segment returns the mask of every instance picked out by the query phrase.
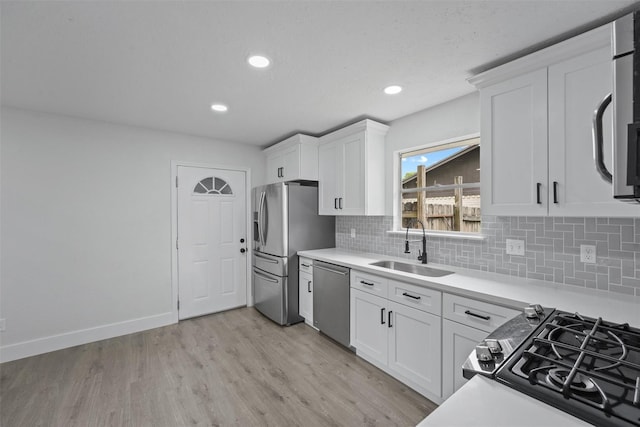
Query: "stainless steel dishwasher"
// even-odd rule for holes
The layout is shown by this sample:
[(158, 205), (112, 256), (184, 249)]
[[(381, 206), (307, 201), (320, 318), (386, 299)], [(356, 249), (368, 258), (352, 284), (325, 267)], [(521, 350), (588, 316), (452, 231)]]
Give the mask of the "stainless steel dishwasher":
[(340, 266), (320, 261), (314, 261), (313, 272), (314, 295), (313, 300), (313, 314), (314, 324), (322, 333), (349, 348), (350, 338), (350, 269)]

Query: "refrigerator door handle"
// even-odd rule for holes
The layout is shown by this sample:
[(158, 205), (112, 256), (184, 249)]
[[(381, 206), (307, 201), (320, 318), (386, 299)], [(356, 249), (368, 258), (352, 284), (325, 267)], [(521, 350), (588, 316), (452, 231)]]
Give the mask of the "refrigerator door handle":
[(605, 110), (612, 101), (612, 94), (608, 94), (600, 103), (594, 112), (592, 126), (593, 154), (596, 169), (604, 181), (612, 184), (612, 175), (608, 170), (604, 162), (603, 147), (604, 142), (602, 121)]
[(272, 283), (278, 283), (278, 280), (274, 279), (271, 278), (259, 272), (254, 268), (253, 270), (253, 274), (261, 278), (262, 279)]
[(267, 262), (275, 264), (279, 264), (277, 260), (274, 260), (266, 256), (261, 254), (261, 253), (256, 251), (255, 253), (254, 251), (254, 256), (265, 260)]
[(266, 192), (261, 192), (259, 205), (258, 212), (258, 233), (261, 245), (263, 246), (265, 245), (264, 230), (264, 205), (266, 196)]

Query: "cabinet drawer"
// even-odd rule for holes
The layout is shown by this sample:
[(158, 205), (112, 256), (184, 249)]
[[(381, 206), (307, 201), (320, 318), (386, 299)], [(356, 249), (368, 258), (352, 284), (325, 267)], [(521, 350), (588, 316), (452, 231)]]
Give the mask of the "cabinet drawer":
[(312, 274), (313, 272), (313, 260), (308, 258), (299, 257), (299, 272)]
[(388, 280), (377, 276), (352, 270), (351, 275), (351, 288), (357, 289), (376, 295), (387, 298)]
[(487, 332), (491, 332), (508, 320), (516, 316), (521, 313), (520, 311), (472, 299), (444, 293), (443, 298), (443, 317), (453, 321), (479, 329)]
[(442, 311), (441, 298), (442, 300), (442, 292), (411, 284), (390, 280), (389, 284), (388, 299), (413, 308), (440, 316)]

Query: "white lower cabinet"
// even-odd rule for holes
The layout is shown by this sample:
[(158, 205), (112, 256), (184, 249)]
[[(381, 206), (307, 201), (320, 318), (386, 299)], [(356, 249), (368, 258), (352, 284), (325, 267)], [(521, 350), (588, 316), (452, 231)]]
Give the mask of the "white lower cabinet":
[(476, 344), (483, 340), (491, 332), (507, 321), (518, 315), (520, 311), (465, 297), (444, 293), (442, 300), (443, 326), (442, 355), (443, 359), (442, 368), (442, 397), (446, 399), (463, 385), (467, 381), (462, 375), (462, 366)]
[(485, 338), (489, 334), (487, 332), (454, 322), (447, 319), (442, 319), (442, 330), (443, 335), (442, 346), (442, 378), (443, 382), (442, 389), (442, 396), (445, 400), (450, 396), (467, 381), (462, 374), (462, 366), (469, 355), (476, 345)]
[(388, 331), (388, 366), (391, 371), (402, 378), (411, 385), (437, 396), (441, 396), (441, 317), (393, 302), (389, 302)]
[[(402, 304), (376, 294), (373, 286), (368, 290), (362, 290), (362, 286), (358, 280), (358, 272), (352, 272), (352, 282), (350, 302), (351, 316), (350, 343), (356, 350), (356, 354), (433, 400), (440, 401), (441, 391), (441, 320), (440, 313), (430, 313), (421, 309)], [(380, 278), (375, 278), (385, 290), (393, 288), (400, 283)], [(428, 290), (431, 296), (435, 293), (440, 300), (440, 292)]]
[(350, 322), (350, 342), (352, 346), (356, 348), (357, 354), (372, 363), (379, 365), (387, 365), (388, 357), (387, 318), (387, 311), (386, 306), (389, 300), (357, 289), (352, 288), (351, 291), (350, 309), (351, 313)]
[(298, 286), (299, 298), (299, 305), (298, 307), (299, 315), (305, 319), (305, 323), (315, 328), (313, 325), (313, 261), (309, 259), (300, 257), (299, 260), (299, 282)]

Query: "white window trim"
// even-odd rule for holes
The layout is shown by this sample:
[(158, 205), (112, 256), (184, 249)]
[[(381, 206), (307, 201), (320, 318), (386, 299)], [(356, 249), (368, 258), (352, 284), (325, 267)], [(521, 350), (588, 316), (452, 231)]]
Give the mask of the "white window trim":
[[(430, 148), (442, 145), (454, 143), (469, 139), (477, 138), (481, 137), (479, 132), (421, 145), (413, 147), (407, 147), (393, 152), (393, 190), (392, 194), (393, 200), (393, 230), (387, 231), (387, 234), (406, 234), (406, 229), (401, 229), (401, 216), (400, 208), (402, 193), (400, 186), (401, 154), (425, 148)], [(426, 230), (425, 234), (429, 236), (474, 240), (484, 240), (488, 237), (480, 233), (470, 233), (447, 231), (449, 232), (433, 231)], [(422, 230), (413, 230), (409, 229), (409, 235), (418, 235), (422, 236)]]

